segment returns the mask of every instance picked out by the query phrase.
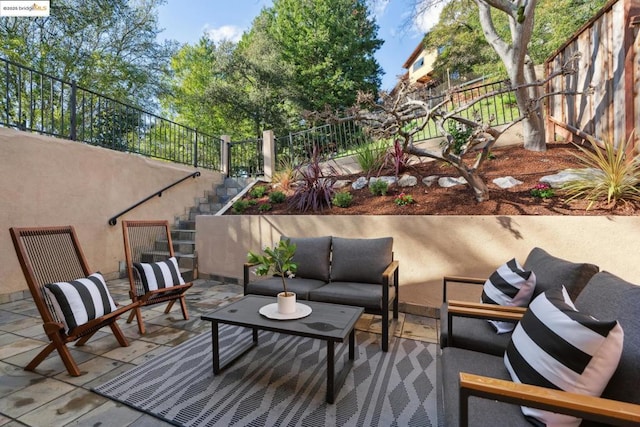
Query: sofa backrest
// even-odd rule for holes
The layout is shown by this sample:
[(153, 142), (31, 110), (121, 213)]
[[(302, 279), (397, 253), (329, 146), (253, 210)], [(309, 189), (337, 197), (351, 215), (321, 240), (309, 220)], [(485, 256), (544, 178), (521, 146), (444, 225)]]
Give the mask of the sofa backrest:
[(601, 397), (640, 404), (640, 286), (625, 281), (610, 273), (603, 271), (593, 276), (575, 301), (576, 308), (591, 315), (599, 320), (618, 320), (624, 332), (624, 339), (622, 355), (618, 367), (603, 393)]
[(599, 267), (595, 265), (587, 263), (574, 263), (551, 255), (541, 248), (536, 247), (531, 250), (525, 262), (524, 269), (533, 271), (536, 276), (536, 284), (533, 295), (532, 300), (537, 296), (550, 288), (564, 286), (572, 300), (574, 301), (594, 274), (598, 273)]
[(393, 255), (393, 238), (391, 237), (364, 239), (346, 238), (342, 238), (333, 236), (332, 243), (331, 282), (353, 282), (377, 284), (382, 284), (383, 273), (392, 261)]
[(280, 240), (285, 240), (289, 239), (291, 243), (296, 245), (296, 249), (293, 260), (297, 265), (296, 276), (303, 278), (319, 280), (329, 282), (330, 278), (330, 259), (332, 240), (332, 236), (310, 237), (290, 237), (282, 236)]

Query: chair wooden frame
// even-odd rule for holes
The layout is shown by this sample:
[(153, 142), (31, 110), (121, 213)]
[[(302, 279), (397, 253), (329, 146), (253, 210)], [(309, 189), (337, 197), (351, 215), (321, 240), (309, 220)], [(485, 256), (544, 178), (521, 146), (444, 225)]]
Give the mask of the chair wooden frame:
[[(168, 302), (165, 313), (169, 313), (175, 302), (179, 301), (184, 319), (189, 320), (185, 296), (186, 291), (192, 286), (192, 281), (181, 285), (145, 292), (137, 270), (133, 267), (133, 263), (162, 261), (175, 256), (169, 223), (165, 220), (126, 220), (122, 222), (127, 274), (130, 285), (130, 296), (133, 302), (140, 304), (130, 313), (127, 323), (131, 322), (136, 317), (140, 334), (145, 334), (146, 330), (142, 315), (141, 307), (151, 305)], [(160, 250), (156, 247), (159, 238), (167, 247)]]
[(113, 312), (88, 322), (73, 329), (67, 333), (62, 320), (58, 318), (44, 289), (45, 284), (73, 280), (89, 276), (92, 272), (82, 251), (73, 226), (52, 227), (10, 228), (12, 238), (16, 253), (30, 291), (43, 322), (43, 328), (50, 342), (24, 369), (32, 372), (53, 350), (57, 350), (70, 376), (79, 376), (81, 373), (66, 344), (75, 341), (75, 346), (82, 346), (100, 329), (106, 326), (110, 327), (119, 344), (124, 347), (130, 345), (116, 322), (117, 317), (138, 306), (135, 302), (118, 308)]

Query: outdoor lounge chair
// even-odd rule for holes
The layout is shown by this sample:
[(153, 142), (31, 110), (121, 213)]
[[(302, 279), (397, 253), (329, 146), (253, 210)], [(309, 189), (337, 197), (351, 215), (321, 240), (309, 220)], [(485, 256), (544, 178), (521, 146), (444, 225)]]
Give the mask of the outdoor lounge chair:
[[(53, 350), (57, 350), (70, 376), (79, 376), (81, 373), (66, 344), (75, 341), (77, 346), (82, 346), (102, 327), (109, 326), (121, 346), (129, 346), (126, 338), (116, 322), (118, 316), (136, 307), (137, 303), (116, 307), (109, 295), (101, 275), (97, 273), (92, 275), (78, 241), (74, 228), (70, 226), (57, 227), (29, 228), (11, 228), (10, 231), (20, 264), (32, 296), (42, 319), (44, 331), (51, 342), (26, 366), (24, 370), (33, 371)], [(87, 291), (101, 291), (102, 298), (95, 299), (84, 294), (66, 306), (63, 301), (68, 296), (63, 285), (75, 292), (81, 288)], [(77, 320), (86, 315), (83, 320)]]
[(122, 221), (123, 229), (127, 273), (129, 278), (131, 299), (140, 304), (131, 313), (127, 321), (129, 324), (136, 316), (140, 333), (145, 334), (145, 328), (140, 307), (168, 302), (165, 313), (169, 313), (175, 301), (179, 300), (184, 320), (189, 320), (184, 293), (192, 286), (191, 282), (185, 283), (180, 273), (174, 250), (168, 221), (158, 220), (145, 220), (143, 221)]

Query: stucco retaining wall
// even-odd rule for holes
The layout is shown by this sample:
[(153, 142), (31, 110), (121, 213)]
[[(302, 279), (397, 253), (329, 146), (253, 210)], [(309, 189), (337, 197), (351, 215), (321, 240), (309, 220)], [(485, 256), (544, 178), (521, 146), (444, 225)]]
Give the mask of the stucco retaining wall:
[(344, 237), (394, 237), (394, 257), (400, 261), (400, 303), (433, 306), (441, 299), (441, 282), (444, 275), (460, 275), (486, 277), (499, 265), (515, 256), (522, 264), (532, 247), (538, 246), (559, 257), (578, 262), (591, 262), (631, 282), (640, 284), (640, 264), (636, 260), (640, 242), (640, 217), (550, 216), (323, 216), (230, 216), (197, 216), (196, 221), (197, 236), (196, 245), (199, 255), (199, 274), (235, 278), (241, 283), (243, 271), (242, 265), (249, 250), (259, 250), (266, 245), (271, 245), (283, 235), (298, 236), (313, 236), (332, 235)]
[[(197, 170), (192, 167), (179, 165), (75, 142), (0, 127), (0, 244), (0, 301), (28, 289), (11, 242), (9, 227), (20, 227), (74, 225), (91, 268), (108, 276), (118, 275), (119, 261), (124, 260), (124, 248), (120, 218), (116, 227), (107, 224), (109, 218), (157, 191)], [(220, 173), (201, 170), (201, 176), (184, 182), (169, 190), (161, 197), (154, 198), (124, 216), (124, 219), (168, 219), (172, 224), (176, 217), (184, 215), (189, 207), (194, 206), (196, 197), (202, 197), (224, 178)]]

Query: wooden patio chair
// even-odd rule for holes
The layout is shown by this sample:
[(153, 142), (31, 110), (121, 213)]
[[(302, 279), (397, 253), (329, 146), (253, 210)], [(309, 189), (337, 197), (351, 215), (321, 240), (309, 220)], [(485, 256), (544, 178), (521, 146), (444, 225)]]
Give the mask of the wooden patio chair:
[(140, 333), (145, 334), (145, 328), (140, 307), (168, 302), (165, 313), (169, 313), (175, 302), (179, 301), (184, 319), (189, 320), (185, 297), (185, 292), (192, 286), (192, 282), (185, 283), (181, 276), (175, 255), (168, 221), (158, 220), (122, 221), (123, 230), (127, 273), (129, 278), (131, 299), (139, 304), (126, 321), (130, 323), (136, 316)]
[[(44, 331), (51, 342), (26, 366), (24, 370), (33, 371), (53, 350), (57, 350), (70, 376), (79, 376), (81, 373), (66, 344), (75, 341), (77, 346), (82, 346), (101, 328), (109, 326), (121, 346), (129, 346), (128, 342), (116, 321), (118, 316), (134, 308), (137, 303), (116, 307), (108, 292), (102, 276), (97, 272), (92, 275), (78, 241), (74, 228), (70, 226), (56, 227), (24, 228), (9, 228), (20, 264), (32, 296), (42, 319)], [(61, 283), (72, 288), (80, 297), (66, 305), (59, 296), (60, 285), (50, 285)], [(81, 291), (80, 287), (85, 291), (103, 291), (99, 302)], [(86, 316), (85, 322), (69, 317), (69, 309), (76, 316)], [(78, 286), (82, 279), (86, 284)], [(62, 298), (66, 298), (70, 294), (64, 293)], [(84, 280), (91, 275), (92, 280)]]

